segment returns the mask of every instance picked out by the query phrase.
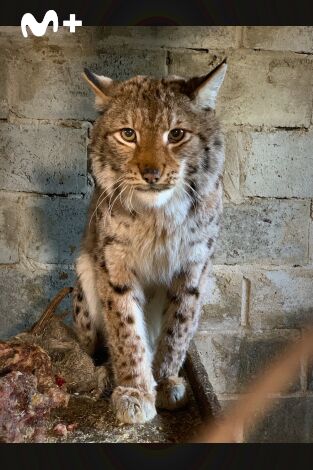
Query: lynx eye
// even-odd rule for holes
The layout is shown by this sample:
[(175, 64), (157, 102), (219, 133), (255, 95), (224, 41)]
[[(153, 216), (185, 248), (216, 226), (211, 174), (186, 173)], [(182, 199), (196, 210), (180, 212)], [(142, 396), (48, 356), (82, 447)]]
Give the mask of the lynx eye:
[(185, 131), (182, 129), (176, 128), (171, 130), (170, 130), (168, 134), (168, 140), (170, 143), (174, 143), (178, 142), (182, 140), (185, 134)]
[(131, 142), (135, 142), (136, 140), (136, 133), (133, 129), (129, 128), (123, 128), (120, 132), (121, 137), (126, 141)]

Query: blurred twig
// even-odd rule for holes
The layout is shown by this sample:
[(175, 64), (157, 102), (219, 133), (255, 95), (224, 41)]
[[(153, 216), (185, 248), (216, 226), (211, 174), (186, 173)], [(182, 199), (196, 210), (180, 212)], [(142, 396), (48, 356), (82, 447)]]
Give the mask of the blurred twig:
[(273, 395), (280, 393), (288, 389), (290, 383), (295, 377), (297, 372), (300, 367), (300, 361), (302, 357), (313, 358), (313, 329), (305, 332), (301, 340), (292, 345), (286, 352), (278, 357), (267, 370), (260, 374), (258, 378), (252, 382), (245, 392), (239, 399), (235, 405), (220, 419), (205, 424), (201, 426), (192, 442), (211, 443), (242, 442), (243, 438), (243, 430), (246, 433), (251, 431), (264, 415), (273, 406), (275, 398)]
[(58, 292), (58, 293), (53, 299), (43, 313), (39, 319), (32, 327), (30, 331), (32, 334), (36, 335), (40, 334), (51, 317), (54, 313), (57, 307), (64, 297), (73, 291), (73, 287), (66, 287), (62, 289)]

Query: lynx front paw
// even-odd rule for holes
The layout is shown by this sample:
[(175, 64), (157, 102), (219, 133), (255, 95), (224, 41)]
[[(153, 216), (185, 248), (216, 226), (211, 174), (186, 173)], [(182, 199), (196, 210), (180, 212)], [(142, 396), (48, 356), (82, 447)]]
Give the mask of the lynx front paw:
[(188, 401), (188, 397), (185, 380), (181, 377), (173, 376), (162, 380), (157, 387), (157, 394), (156, 407), (171, 410), (181, 408), (186, 405)]
[(155, 399), (153, 394), (146, 393), (135, 388), (118, 386), (115, 389), (112, 395), (112, 401), (113, 407), (116, 413), (117, 420), (123, 423), (131, 424), (136, 423), (142, 423), (152, 420), (156, 414)]

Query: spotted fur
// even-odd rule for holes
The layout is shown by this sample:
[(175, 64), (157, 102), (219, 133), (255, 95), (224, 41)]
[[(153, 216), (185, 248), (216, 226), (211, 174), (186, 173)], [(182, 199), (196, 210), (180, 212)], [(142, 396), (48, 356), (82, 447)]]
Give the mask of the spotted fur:
[[(185, 383), (178, 375), (185, 358), (187, 348), (199, 321), (205, 281), (211, 268), (210, 260), (214, 252), (222, 209), (222, 176), (224, 158), (223, 137), (214, 110), (217, 93), (225, 75), (226, 67), (224, 63), (207, 75), (189, 80), (171, 76), (161, 80), (140, 76), (119, 83), (86, 71), (85, 77), (96, 94), (96, 104), (100, 114), (94, 126), (91, 147), (91, 163), (95, 187), (80, 253), (76, 266), (78, 280), (74, 294), (74, 319), (81, 341), (92, 355), (99, 337), (103, 335), (109, 349), (115, 384), (112, 402), (119, 420), (126, 423), (143, 422), (154, 418), (157, 393), (157, 406), (173, 409), (183, 405), (187, 400)], [(168, 130), (178, 127), (186, 131), (182, 142), (169, 144)], [(120, 132), (124, 128), (134, 129), (137, 134), (137, 143), (122, 142)], [(144, 178), (148, 168), (150, 182)], [(155, 175), (160, 177), (155, 183)]]

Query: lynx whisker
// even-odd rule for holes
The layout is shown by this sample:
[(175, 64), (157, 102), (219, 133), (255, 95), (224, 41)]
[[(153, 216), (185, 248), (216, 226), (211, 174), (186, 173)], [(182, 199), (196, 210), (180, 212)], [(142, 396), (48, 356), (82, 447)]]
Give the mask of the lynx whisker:
[(123, 176), (121, 176), (118, 180), (114, 182), (110, 185), (104, 187), (104, 189), (101, 193), (97, 200), (96, 207), (92, 214), (92, 215), (89, 222), (89, 229), (91, 224), (93, 218), (95, 214), (97, 214), (98, 209), (102, 204), (108, 196), (105, 196), (99, 203), (100, 198), (114, 186), (115, 184), (123, 179)]
[(183, 186), (182, 188), (181, 188), (184, 193), (189, 201), (190, 201), (194, 208), (195, 210), (196, 206), (195, 203), (193, 199), (190, 195)]
[(185, 181), (184, 180), (184, 184), (194, 192), (198, 200), (200, 201), (202, 200), (202, 196), (200, 196), (200, 194), (190, 185)]
[(113, 197), (117, 190), (123, 186), (124, 182), (125, 181), (121, 181), (118, 185), (119, 186), (114, 187), (114, 188), (111, 192), (111, 193), (106, 196), (102, 202), (104, 202), (105, 199), (110, 196), (110, 198), (108, 204), (108, 208), (110, 208), (111, 202), (112, 197)]
[(108, 211), (110, 215), (111, 216), (114, 204), (127, 188), (127, 184), (126, 186), (124, 182), (123, 184), (122, 182), (122, 186), (124, 184), (124, 185), (115, 198), (110, 206), (109, 205)]
[(133, 210), (136, 214), (140, 215), (144, 215), (142, 213), (135, 209), (135, 207), (134, 207), (132, 199), (134, 194), (135, 189), (133, 186), (131, 194), (130, 203), (132, 208), (132, 212)]

